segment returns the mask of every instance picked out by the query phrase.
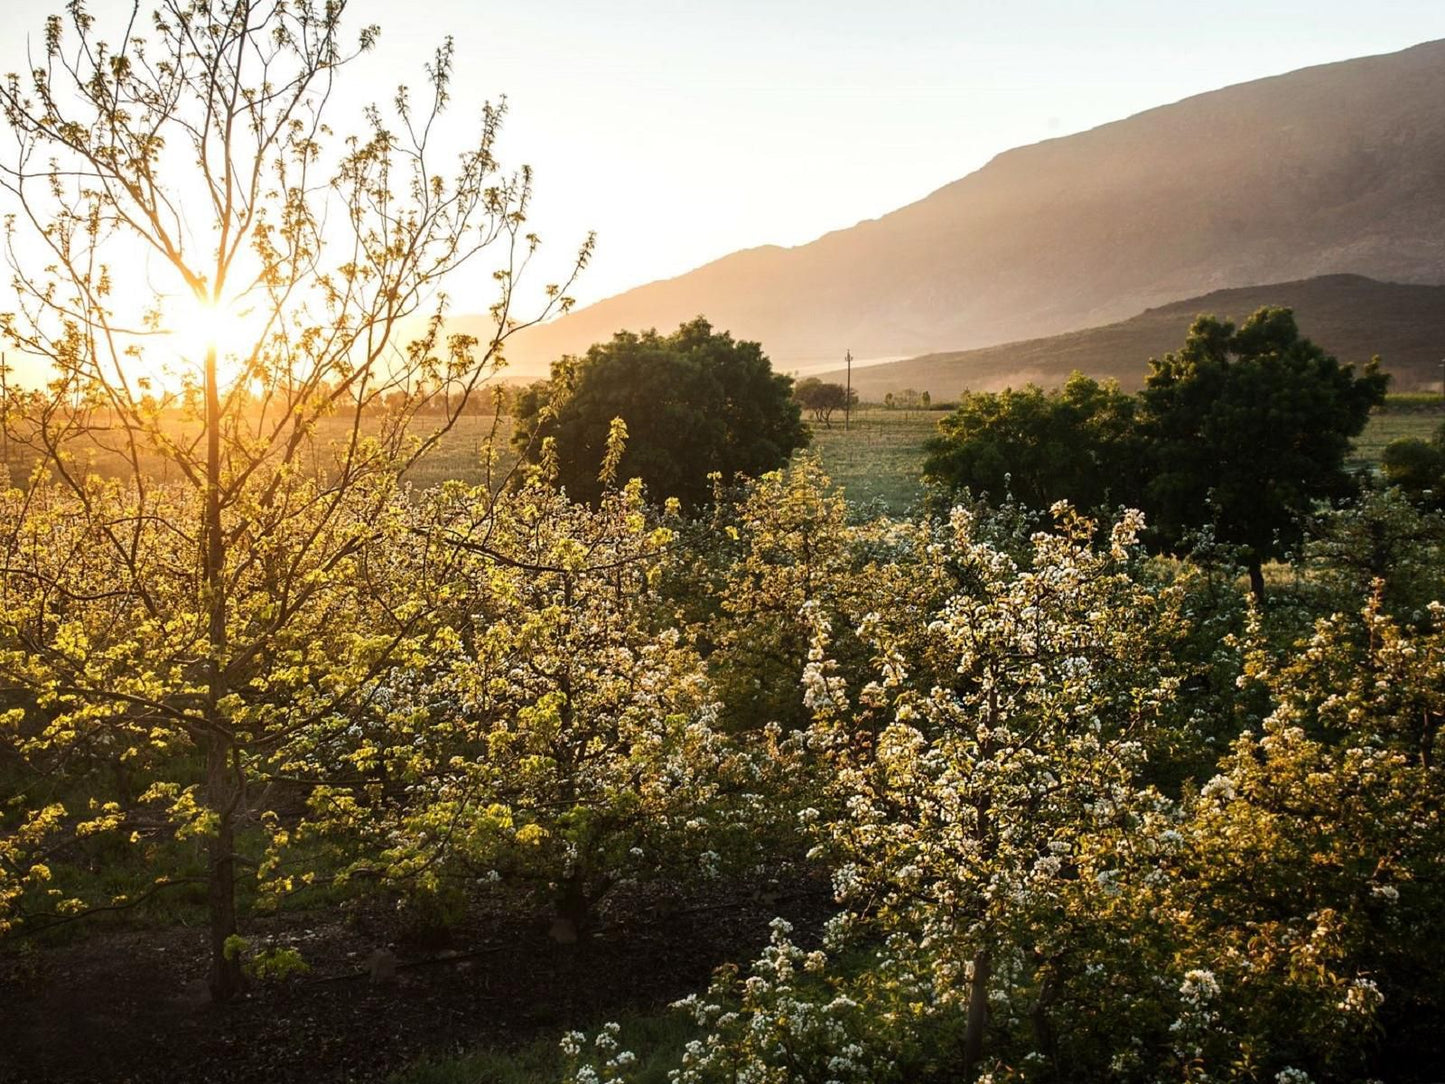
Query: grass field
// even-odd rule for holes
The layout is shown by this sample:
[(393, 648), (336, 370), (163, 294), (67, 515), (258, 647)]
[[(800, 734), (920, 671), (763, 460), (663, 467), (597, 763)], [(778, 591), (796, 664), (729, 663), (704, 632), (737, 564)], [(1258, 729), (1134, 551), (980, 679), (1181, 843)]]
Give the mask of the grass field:
[(888, 513), (901, 514), (918, 505), (923, 495), (921, 473), (924, 457), (924, 443), (935, 434), (938, 419), (944, 416), (943, 411), (903, 411), (866, 408), (854, 411), (848, 430), (844, 431), (841, 417), (835, 415), (832, 428), (814, 424), (811, 452), (817, 455), (824, 469), (854, 503), (865, 506), (876, 505)]
[[(905, 412), (866, 408), (856, 411), (849, 432), (844, 432), (839, 421), (830, 429), (815, 427), (812, 449), (835, 482), (844, 488), (850, 500), (860, 504), (878, 502), (884, 510), (898, 515), (917, 505), (923, 494), (921, 475), (925, 442), (934, 435), (943, 411)], [(1365, 468), (1378, 464), (1385, 447), (1392, 441), (1403, 438), (1429, 439), (1445, 419), (1445, 403), (1438, 396), (1394, 395), (1371, 417), (1350, 458), (1352, 465)]]
[(1351, 459), (1352, 463), (1359, 465), (1373, 465), (1379, 462), (1385, 447), (1395, 439), (1410, 438), (1429, 440), (1445, 419), (1445, 401), (1437, 396), (1401, 395), (1389, 397), (1385, 405), (1372, 415), (1364, 431), (1356, 442)]
[(404, 480), (420, 490), (451, 480), (459, 480), (474, 485), (485, 479), (483, 448), (488, 439), (494, 437), (497, 456), (493, 471), (494, 480), (500, 479), (515, 462), (517, 458), (510, 445), (512, 423), (510, 417), (472, 416), (461, 418), (430, 452), (404, 475)]
[[(813, 441), (807, 452), (817, 455), (824, 469), (856, 504), (877, 506), (898, 515), (917, 505), (922, 496), (921, 470), (924, 457), (923, 444), (934, 434), (941, 411), (893, 411), (881, 409), (856, 410), (847, 432), (838, 416), (831, 428), (815, 424)], [(475, 485), (483, 479), (482, 445), (492, 431), (492, 419), (488, 417), (464, 418), (404, 477), (419, 489), (455, 478)], [(497, 429), (498, 467), (503, 473), (515, 460), (509, 446), (510, 422), (504, 418)]]
[[(866, 408), (855, 412), (847, 432), (838, 416), (831, 428), (815, 424), (813, 441), (807, 452), (817, 455), (825, 470), (856, 504), (877, 505), (886, 511), (900, 514), (917, 505), (922, 496), (921, 470), (924, 457), (923, 444), (933, 435), (942, 411), (895, 411)], [(465, 417), (404, 478), (420, 489), (453, 479), (475, 484), (483, 480), (482, 446), (493, 430), (490, 417)], [(509, 446), (510, 422), (504, 418), (497, 428), (498, 474), (503, 472), (516, 460)]]

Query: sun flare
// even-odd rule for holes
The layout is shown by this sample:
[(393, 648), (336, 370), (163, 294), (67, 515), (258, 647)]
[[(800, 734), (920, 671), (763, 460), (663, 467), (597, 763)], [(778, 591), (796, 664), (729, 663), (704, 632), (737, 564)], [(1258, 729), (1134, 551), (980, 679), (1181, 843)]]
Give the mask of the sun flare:
[(161, 387), (176, 388), (203, 378), (207, 353), (216, 350), (218, 379), (224, 388), (244, 375), (265, 334), (266, 317), (254, 308), (237, 304), (205, 303), (183, 300), (166, 307), (162, 316), (159, 341), (145, 350), (142, 376)]

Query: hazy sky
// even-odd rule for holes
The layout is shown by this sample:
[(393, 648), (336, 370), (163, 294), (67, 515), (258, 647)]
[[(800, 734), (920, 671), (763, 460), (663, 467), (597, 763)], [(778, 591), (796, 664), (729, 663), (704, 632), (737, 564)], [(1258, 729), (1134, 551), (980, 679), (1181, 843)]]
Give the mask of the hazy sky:
[[(419, 81), (421, 63), (444, 34), (454, 35), (460, 52), (451, 122), (466, 123), (470, 105), (506, 93), (512, 108), (500, 154), (507, 163), (529, 162), (538, 174), (534, 224), (559, 259), (590, 228), (599, 231), (599, 254), (576, 295), (585, 302), (689, 269), (736, 249), (766, 243), (793, 245), (901, 206), (975, 169), (1001, 150), (1089, 127), (1205, 90), (1321, 62), (1396, 49), (1445, 35), (1445, 5), (1439, 0), (1295, 0), (1048, 2), (867, 0), (351, 0), (351, 25), (381, 24), (381, 46), (342, 84), (359, 100), (384, 97), (398, 80)], [(59, 0), (0, 0), (0, 69), (22, 68), (26, 35), (33, 39)], [(90, 0), (98, 19), (130, 10), (129, 0)]]

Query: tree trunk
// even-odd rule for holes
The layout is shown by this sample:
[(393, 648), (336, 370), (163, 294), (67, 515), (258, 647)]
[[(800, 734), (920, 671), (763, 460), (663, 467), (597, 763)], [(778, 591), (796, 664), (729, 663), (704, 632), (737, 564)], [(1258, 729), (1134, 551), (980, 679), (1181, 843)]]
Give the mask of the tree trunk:
[(590, 919), (591, 901), (581, 877), (574, 874), (562, 883), (560, 892), (555, 902), (555, 912), (550, 931), (551, 939), (560, 944), (575, 944), (586, 930)]
[(1252, 556), (1249, 561), (1248, 569), (1251, 591), (1256, 603), (1264, 604), (1266, 591), (1262, 568), (1262, 562), (1260, 558)]
[(206, 708), (208, 733), (206, 801), (217, 822), (209, 846), (208, 880), (211, 962), (210, 988), (213, 1000), (225, 1003), (240, 990), (240, 958), (228, 958), (227, 941), (236, 934), (234, 818), (237, 796), (230, 776), (233, 738), (219, 708), (226, 694), (224, 660), (227, 637), (224, 571), (225, 555), (220, 506), (221, 457), (220, 448), (220, 395), (218, 383), (216, 347), (213, 342), (207, 350), (205, 372), (207, 463), (203, 532), (204, 591), (208, 613), (208, 646)]
[(1029, 1013), (1035, 1049), (1048, 1060), (1050, 1078), (1057, 1080), (1060, 1076), (1057, 1037), (1049, 1014), (1057, 988), (1054, 971), (1046, 968), (1038, 996)]
[(238, 932), (235, 898), (235, 872), (234, 803), (229, 776), (229, 745), (219, 733), (212, 737), (207, 754), (207, 803), (218, 819), (208, 847), (208, 896), (211, 967), (209, 986), (213, 1001), (220, 1003), (228, 1001), (238, 993), (241, 985), (241, 961), (237, 955), (227, 952), (227, 941)]
[(971, 1081), (983, 1054), (984, 1034), (987, 1023), (987, 997), (988, 983), (991, 973), (991, 951), (986, 947), (978, 950), (973, 959), (973, 974), (970, 987), (963, 1055), (964, 1065), (964, 1081)]

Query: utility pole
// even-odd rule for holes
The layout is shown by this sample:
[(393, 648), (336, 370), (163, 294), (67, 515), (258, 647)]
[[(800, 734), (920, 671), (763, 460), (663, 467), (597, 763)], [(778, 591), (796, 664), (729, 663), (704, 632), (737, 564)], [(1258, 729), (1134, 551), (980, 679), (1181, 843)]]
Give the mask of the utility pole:
[[(851, 349), (847, 349), (845, 356), (847, 371), (847, 379), (845, 395), (845, 432), (849, 430), (851, 415), (851, 372), (852, 360)], [(1442, 361), (1442, 373), (1445, 373), (1445, 361)]]
[(1441, 370), (1441, 395), (1442, 399), (1445, 399), (1445, 359), (1443, 359), (1439, 362)]

